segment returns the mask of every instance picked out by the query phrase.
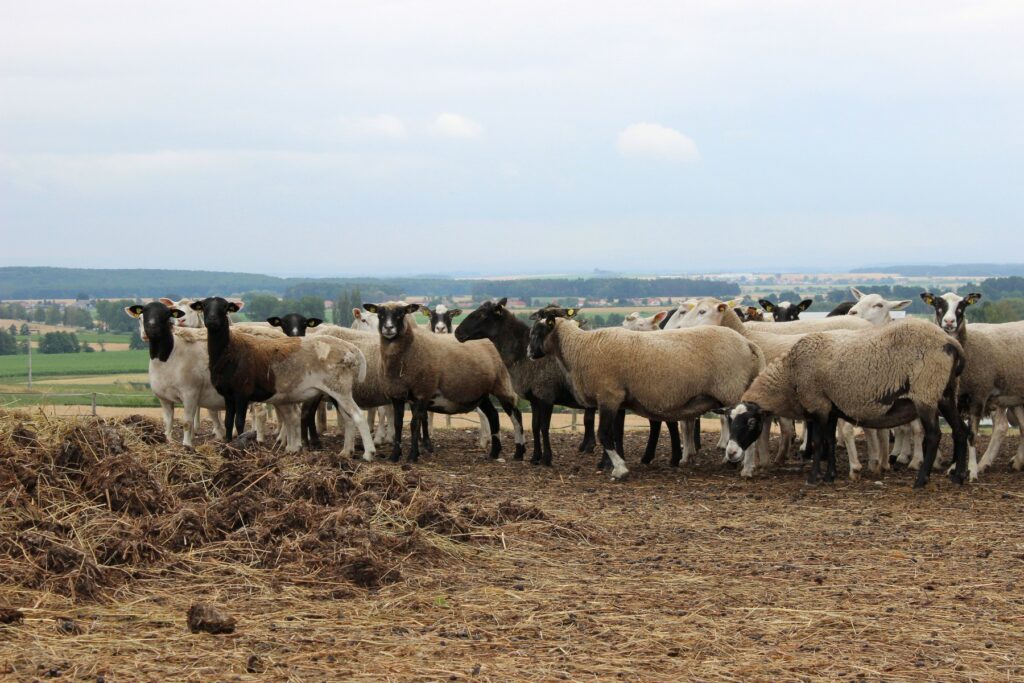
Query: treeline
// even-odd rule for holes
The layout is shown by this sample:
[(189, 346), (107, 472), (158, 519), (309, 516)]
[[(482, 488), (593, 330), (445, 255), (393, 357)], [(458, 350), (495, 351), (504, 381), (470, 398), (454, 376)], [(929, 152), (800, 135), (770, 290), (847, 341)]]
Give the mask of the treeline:
[(740, 293), (739, 285), (733, 282), (679, 278), (638, 279), (632, 278), (580, 278), (576, 279), (535, 279), (513, 280), (473, 280), (470, 293), (476, 301), (503, 296), (531, 301), (535, 299), (567, 297), (585, 297), (589, 299), (605, 299), (612, 301), (645, 297), (665, 297), (734, 296)]
[[(39, 344), (38, 352), (45, 354), (91, 352), (95, 350), (88, 343), (82, 343), (74, 333), (59, 331), (44, 334)], [(10, 328), (6, 330), (0, 330), (0, 356), (7, 355), (23, 354), (28, 352), (29, 338), (19, 340), (15, 330)]]
[(61, 325), (91, 329), (95, 325), (91, 314), (88, 309), (71, 306), (63, 306), (51, 303), (46, 303), (34, 306), (28, 306), (15, 302), (13, 303), (0, 303), (0, 318), (4, 318), (53, 325)]
[(1024, 264), (1020, 263), (1001, 264), (991, 263), (970, 263), (968, 264), (934, 265), (902, 265), (879, 267), (864, 267), (851, 270), (852, 273), (887, 273), (898, 274), (910, 277), (927, 277), (931, 276), (940, 277), (971, 276), (997, 277), (1018, 276), (1024, 276)]

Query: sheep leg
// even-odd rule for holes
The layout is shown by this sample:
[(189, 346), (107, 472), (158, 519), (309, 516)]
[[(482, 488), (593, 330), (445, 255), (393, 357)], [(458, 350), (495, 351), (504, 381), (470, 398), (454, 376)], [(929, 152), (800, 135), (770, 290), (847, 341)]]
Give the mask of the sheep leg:
[[(971, 482), (977, 480), (977, 453), (975, 443), (976, 437), (979, 429), (984, 407), (972, 405), (970, 409), (969, 418), (968, 443), (968, 463), (967, 468)], [(956, 466), (956, 461), (947, 470), (948, 474), (952, 475)]]
[(389, 460), (393, 463), (398, 463), (402, 456), (401, 440), (405, 407), (405, 401), (401, 399), (393, 399), (392, 404), (394, 431), (394, 440), (392, 453)]
[[(543, 450), (541, 433), (542, 413), (544, 409), (543, 405), (538, 401), (531, 401), (531, 432), (533, 439), (533, 453), (530, 460), (530, 464), (535, 465), (540, 464), (543, 457)], [(484, 419), (481, 417), (481, 434)]]
[(682, 452), (681, 457), (681, 462), (684, 466), (689, 463), (692, 457), (694, 457), (699, 450), (695, 442), (694, 429), (694, 422), (691, 420), (682, 420), (681, 439), (682, 443), (681, 448)]
[(623, 459), (616, 449), (615, 434), (621, 412), (615, 408), (601, 407), (600, 424), (598, 435), (603, 449), (612, 466), (611, 480), (620, 480), (628, 474), (628, 470)]
[(379, 417), (374, 438), (374, 442), (375, 446), (394, 443), (393, 420), (393, 409), (391, 405), (377, 407)]
[(1012, 466), (1014, 470), (1019, 471), (1024, 465), (1024, 406), (1015, 406), (1011, 409), (1017, 422), (1019, 435), (1017, 452), (1012, 462)]
[(552, 458), (553, 454), (550, 439), (550, 428), (554, 405), (552, 404), (545, 404), (545, 412), (543, 417), (541, 426), (544, 451), (543, 465), (550, 467), (552, 464)]
[(478, 406), (486, 416), (491, 429), (491, 437), (490, 450), (487, 456), (493, 460), (497, 460), (501, 451), (501, 447), (498, 424), (499, 425), (497, 412), (489, 396), (485, 396), (480, 402)]
[(434, 454), (434, 449), (432, 441), (432, 424), (434, 413), (429, 412), (425, 404), (423, 409), (424, 413), (421, 423), (421, 438), (420, 442), (424, 451), (430, 454)]
[(694, 447), (694, 454), (699, 453), (701, 446), (701, 427), (700, 416), (698, 416), (693, 419), (693, 433), (692, 440)]
[[(225, 434), (225, 427), (219, 410), (207, 409), (207, 417), (212, 421), (215, 436), (220, 440), (224, 440)], [(257, 431), (259, 436), (261, 426), (259, 421), (257, 421)]]
[(321, 409), (325, 409), (325, 403), (322, 399), (322, 395), (304, 402), (301, 406), (300, 419), (300, 436), (303, 444), (315, 448), (321, 447), (318, 431), (324, 429), (320, 420), (320, 413)]
[(188, 395), (183, 397), (183, 410), (184, 414), (183, 435), (183, 445), (189, 448), (193, 447), (193, 440), (194, 436), (198, 431), (197, 425), (199, 421), (199, 412), (198, 397), (193, 395)]
[(723, 449), (728, 446), (729, 436), (729, 418), (725, 415), (719, 415), (720, 423), (720, 435), (716, 448)]
[(235, 427), (237, 436), (241, 436), (244, 432), (246, 418), (249, 405), (249, 401), (245, 399), (236, 401), (236, 408), (234, 418)]
[(1009, 427), (1006, 410), (997, 406), (992, 412), (993, 424), (993, 433), (987, 449), (978, 464), (978, 474), (982, 473), (994, 462)]
[(924, 429), (924, 459), (914, 484), (914, 488), (921, 488), (927, 484), (937, 452), (940, 439), (940, 428), (936, 409), (929, 406), (918, 406), (918, 415)]
[(229, 443), (232, 439), (235, 420), (236, 405), (233, 397), (225, 396), (225, 441)]
[(801, 460), (806, 460), (812, 458), (814, 455), (808, 456), (809, 442), (809, 436), (808, 431), (810, 427), (807, 421), (804, 421), (802, 430), (801, 443), (799, 450), (801, 456)]
[(478, 443), (481, 448), (486, 448), (490, 442), (490, 434), (489, 423), (485, 415), (481, 410), (477, 409), (477, 413), (480, 425), (478, 435)]
[(159, 398), (162, 410), (162, 414), (165, 428), (164, 433), (167, 441), (171, 442), (173, 438), (173, 417), (175, 405), (173, 401), (168, 401), (162, 398)]
[(513, 395), (508, 397), (503, 397), (499, 396), (498, 399), (504, 411), (509, 417), (513, 425), (514, 440), (515, 444), (514, 460), (522, 460), (525, 454), (526, 448), (526, 443), (524, 430), (522, 424), (522, 416), (521, 412), (517, 406), (517, 397)]
[(680, 423), (671, 421), (667, 423), (667, 428), (670, 436), (671, 456), (670, 465), (674, 467), (679, 466), (682, 456), (682, 452), (679, 428)]
[[(852, 480), (858, 480), (862, 467), (857, 451), (855, 439), (855, 427), (847, 421), (840, 421), (838, 425), (838, 435), (842, 440), (847, 453), (849, 464), (849, 478)], [(875, 471), (874, 464), (870, 461), (873, 473)], [(867, 429), (864, 436), (868, 436)]]
[(813, 439), (809, 438), (812, 454), (812, 459), (811, 470), (808, 476), (808, 484), (816, 486), (822, 481), (821, 471), (821, 461), (823, 457), (827, 457), (828, 441), (826, 437), (826, 433), (828, 422), (828, 418), (822, 418), (818, 416), (814, 416), (805, 422), (806, 426), (809, 431), (813, 429)]
[[(370, 430), (362, 410), (358, 406), (350, 395), (344, 395), (340, 392), (331, 391), (327, 394), (331, 397), (337, 410), (344, 415), (346, 421), (354, 424), (363, 445), (363, 461), (372, 462), (375, 455), (375, 449)], [(348, 453), (355, 455), (352, 451)]]
[(591, 453), (594, 449), (596, 442), (595, 420), (596, 410), (587, 407), (584, 411), (584, 434), (583, 439), (578, 449), (579, 453)]
[(617, 414), (615, 424), (615, 438), (616, 452), (624, 456), (624, 426), (626, 415), (625, 409), (620, 409)]
[(423, 422), (429, 419), (430, 413), (424, 413), (422, 415), (417, 402), (413, 402), (411, 406), (411, 417), (410, 426), (411, 438), (409, 455), (407, 460), (411, 463), (418, 461), (419, 453), (419, 443), (421, 436), (421, 431), (427, 429), (423, 426)]
[(649, 434), (645, 452), (641, 460), (641, 464), (650, 464), (654, 459), (662, 425), (662, 422), (655, 420), (649, 420)]
[[(792, 420), (785, 418), (778, 418), (780, 437), (778, 446), (775, 457), (771, 464), (775, 465), (784, 464), (790, 457), (794, 439), (795, 439), (795, 425)], [(726, 416), (722, 416), (724, 423), (728, 424)], [(725, 442), (728, 443), (728, 438)]]
[(913, 455), (909, 465), (911, 469), (919, 469), (923, 460), (923, 426), (919, 420), (915, 419), (909, 426), (910, 430), (911, 447)]
[(326, 432), (327, 422), (326, 410), (327, 410), (326, 402), (318, 401), (315, 410), (315, 421), (313, 433), (322, 433)]

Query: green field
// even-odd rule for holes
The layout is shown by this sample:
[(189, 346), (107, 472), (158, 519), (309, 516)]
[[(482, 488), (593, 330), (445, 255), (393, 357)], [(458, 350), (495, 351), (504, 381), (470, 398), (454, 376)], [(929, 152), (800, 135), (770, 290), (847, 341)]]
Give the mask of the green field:
[[(116, 351), (69, 354), (48, 354), (32, 353), (33, 378), (68, 376), (138, 373), (148, 373), (148, 351)], [(0, 378), (10, 382), (23, 382), (27, 380), (27, 355), (0, 356)]]

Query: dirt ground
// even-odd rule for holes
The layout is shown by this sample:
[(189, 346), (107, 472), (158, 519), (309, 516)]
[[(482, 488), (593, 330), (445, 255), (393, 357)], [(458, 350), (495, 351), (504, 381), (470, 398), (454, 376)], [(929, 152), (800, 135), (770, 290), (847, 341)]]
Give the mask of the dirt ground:
[[(127, 564), (123, 578), (90, 596), (70, 595), (61, 576), (49, 576), (38, 586), (17, 576), (0, 576), (0, 609), (19, 609), (23, 619), (0, 627), (0, 677), (32, 681), (56, 675), (73, 680), (469, 680), (788, 681), (819, 680), (921, 681), (1010, 681), (1024, 678), (1024, 476), (1008, 470), (1016, 435), (980, 483), (958, 489), (937, 471), (927, 489), (913, 492), (911, 473), (901, 472), (809, 488), (795, 463), (745, 481), (721, 461), (709, 437), (695, 465), (670, 468), (666, 438), (653, 466), (638, 464), (645, 435), (629, 433), (625, 450), (632, 474), (615, 484), (595, 469), (596, 455), (576, 453), (576, 435), (556, 435), (554, 468), (488, 460), (476, 449), (474, 432), (462, 429), (436, 433), (437, 452), (410, 469), (387, 464), (359, 465), (351, 474), (369, 495), (368, 478), (406, 477), (400, 505), (372, 507), (374, 525), (419, 509), (414, 536), (422, 541), (394, 551), (376, 581), (347, 580), (333, 571), (330, 557), (306, 557), (301, 573), (296, 564), (256, 562), (238, 539), (270, 526), (259, 512), (226, 538)], [(192, 454), (165, 444), (152, 469), (170, 482), (175, 468), (158, 463), (176, 457), (215, 508), (230, 454), (208, 443)], [(256, 451), (264, 468), (275, 462), (285, 483), (340, 466), (333, 437), (322, 450), (299, 457)], [(185, 614), (194, 602), (211, 602), (238, 621), (233, 634), (189, 633)], [(42, 533), (47, 511), (3, 500), (1, 532)], [(423, 513), (419, 497), (446, 501), (451, 516)], [(260, 549), (293, 548), (287, 527), (278, 538), (255, 540)], [(120, 504), (108, 494), (92, 504), (106, 516)], [(131, 513), (133, 523), (163, 524), (163, 516)], [(264, 486), (254, 468), (240, 493)]]

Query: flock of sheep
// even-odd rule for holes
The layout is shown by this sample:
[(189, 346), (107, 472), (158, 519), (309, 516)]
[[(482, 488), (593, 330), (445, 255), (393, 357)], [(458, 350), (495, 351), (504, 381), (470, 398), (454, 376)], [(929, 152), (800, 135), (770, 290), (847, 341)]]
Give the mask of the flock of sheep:
[[(401, 459), (403, 420), (410, 408), (409, 460), (416, 461), (421, 450), (432, 452), (430, 414), (478, 411), (481, 416), (480, 444), (496, 459), (501, 452), (496, 401), (513, 422), (516, 460), (523, 458), (527, 446), (517, 399), (527, 399), (532, 410), (533, 463), (551, 464), (550, 423), (554, 406), (585, 409), (583, 452), (599, 444), (613, 480), (627, 475), (621, 435), (626, 409), (648, 418), (652, 427), (642, 463), (653, 459), (661, 424), (666, 422), (672, 442), (672, 465), (688, 462), (698, 448), (700, 416), (713, 410), (722, 416), (721, 446), (726, 460), (742, 464), (742, 477), (795, 456), (797, 420), (805, 422), (802, 447), (811, 457), (810, 482), (834, 480), (836, 439), (846, 442), (852, 479), (862, 471), (853, 437), (854, 425), (863, 427), (871, 472), (905, 464), (918, 469), (915, 487), (927, 483), (940, 442), (940, 416), (950, 425), (954, 446), (953, 481), (973, 480), (994, 461), (1009, 425), (1007, 413), (1024, 425), (1024, 323), (967, 325), (965, 312), (981, 295), (920, 295), (935, 311), (935, 324), (912, 318), (894, 320), (890, 314), (911, 304), (853, 290), (856, 299), (821, 320), (798, 320), (810, 303), (760, 302), (774, 322), (757, 322), (761, 310), (739, 307), (741, 300), (697, 299), (647, 318), (632, 313), (620, 327), (588, 331), (576, 321), (577, 309), (551, 306), (536, 311), (528, 323), (517, 318), (502, 300), (484, 302), (455, 328), (452, 320), (462, 312), (401, 302), (367, 304), (356, 310), (351, 330), (293, 313), (258, 323), (231, 323), (228, 317), (243, 305), (216, 296), (197, 301), (163, 299), (126, 308), (150, 346), (150, 385), (163, 406), (165, 430), (170, 439), (175, 403), (184, 405), (184, 444), (191, 447), (201, 408), (207, 408), (218, 437), (229, 440), (242, 429), (251, 403), (259, 441), (265, 438), (265, 402), (276, 406), (281, 426), (278, 439), (289, 452), (317, 442), (325, 425), (324, 398), (334, 404), (345, 435), (343, 454), (353, 456), (358, 432), (365, 461), (373, 460), (377, 447), (390, 442), (392, 462)], [(979, 423), (986, 414), (993, 415), (993, 437), (979, 464), (973, 444)], [(774, 455), (768, 451), (772, 421), (778, 421), (782, 437)], [(1024, 439), (1012, 467), (1024, 467)], [(414, 321), (418, 311), (431, 320), (425, 329)], [(889, 457), (889, 429), (895, 429), (895, 448)]]

